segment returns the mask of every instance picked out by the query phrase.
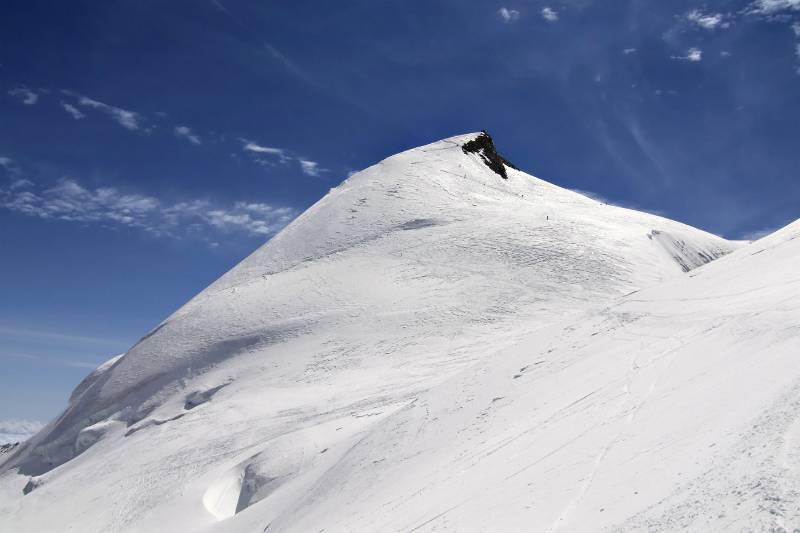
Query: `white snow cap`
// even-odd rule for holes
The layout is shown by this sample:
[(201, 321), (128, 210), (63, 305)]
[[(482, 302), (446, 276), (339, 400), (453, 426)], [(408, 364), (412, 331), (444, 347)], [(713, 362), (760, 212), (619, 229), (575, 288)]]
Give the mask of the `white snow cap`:
[(799, 521), (795, 501), (800, 485), (793, 442), (800, 437), (797, 424), (800, 285), (796, 278), (800, 230), (798, 223), (753, 244), (734, 243), (669, 219), (605, 204), (535, 178), (500, 161), (507, 179), (499, 174), (488, 144), (464, 146), (482, 135), (473, 132), (403, 152), (349, 177), (270, 241), (174, 313), (120, 357), (100, 367), (77, 388), (66, 411), (31, 440), (0, 458), (0, 530), (35, 532), (61, 527), (83, 532), (177, 530), (185, 532), (458, 530), (541, 531), (766, 529)]

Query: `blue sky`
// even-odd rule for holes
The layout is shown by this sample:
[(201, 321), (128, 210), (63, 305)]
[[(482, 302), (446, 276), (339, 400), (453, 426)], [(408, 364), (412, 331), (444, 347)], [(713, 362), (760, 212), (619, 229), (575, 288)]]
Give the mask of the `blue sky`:
[(489, 129), (503, 154), (521, 168), (559, 185), (592, 193), (619, 204), (657, 212), (728, 237), (743, 239), (797, 219), (800, 204), (798, 130), (800, 123), (800, 0), (686, 1), (580, 0), (261, 2), (234, 0), (124, 0), (59, 2), (28, 0), (5, 2), (0, 24), (0, 381), (0, 418), (51, 418), (64, 406), (69, 391), (91, 368), (127, 347), (354, 171), (404, 149), (468, 131)]

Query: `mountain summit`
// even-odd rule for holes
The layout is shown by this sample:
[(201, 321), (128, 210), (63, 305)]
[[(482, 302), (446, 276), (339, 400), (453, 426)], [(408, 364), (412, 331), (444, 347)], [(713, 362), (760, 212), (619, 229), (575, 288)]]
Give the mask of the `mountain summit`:
[[(790, 318), (800, 302), (789, 265), (798, 257), (798, 226), (745, 246), (661, 217), (602, 203), (520, 172), (499, 155), (486, 132), (458, 136), (400, 153), (348, 178), (267, 243), (161, 323), (124, 354), (99, 367), (76, 388), (64, 413), (0, 462), (0, 530), (49, 531), (56, 522), (84, 531), (305, 531), (474, 529), (535, 530), (659, 529), (681, 523), (713, 529), (732, 515), (739, 525), (766, 523), (777, 516), (761, 510), (762, 497), (788, 498), (799, 485), (781, 482), (780, 449), (770, 447), (774, 464), (762, 467), (771, 481), (732, 495), (728, 488), (760, 479), (742, 454), (779, 434), (789, 443), (794, 436), (790, 410), (768, 411), (791, 390), (798, 374), (788, 354), (799, 348)], [(788, 514), (790, 498), (769, 504)]]

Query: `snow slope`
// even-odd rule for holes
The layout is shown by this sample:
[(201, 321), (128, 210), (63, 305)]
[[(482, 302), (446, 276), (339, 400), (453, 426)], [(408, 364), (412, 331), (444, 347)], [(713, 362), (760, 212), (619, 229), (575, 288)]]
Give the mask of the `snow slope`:
[[(797, 254), (792, 227), (699, 269), (691, 270), (741, 246), (668, 219), (600, 203), (508, 167), (506, 180), (460, 146), (478, 136), (470, 133), (398, 154), (349, 178), (256, 252), (185, 305), (123, 355), (101, 366), (76, 389), (64, 414), (0, 462), (0, 530), (51, 531), (54, 521), (73, 531), (216, 531), (407, 530), (455, 529), (596, 530), (601, 526), (648, 530), (724, 515), (729, 528), (777, 520), (758, 495), (789, 497), (795, 485), (767, 490), (767, 480), (795, 479), (781, 474), (786, 454), (767, 445), (760, 471), (742, 455), (779, 434), (791, 442), (791, 411), (782, 418), (771, 407), (793, 388), (797, 373), (786, 350), (796, 349), (791, 258)], [(757, 481), (763, 493), (736, 484)], [(764, 415), (763, 431), (747, 436)]]
[(800, 270), (800, 221), (691, 275), (628, 295), (600, 312), (541, 329), (512, 347), (481, 362), (422, 395), (371, 432), (330, 474), (272, 527), (302, 531), (332, 530), (659, 531), (796, 531), (800, 524)]

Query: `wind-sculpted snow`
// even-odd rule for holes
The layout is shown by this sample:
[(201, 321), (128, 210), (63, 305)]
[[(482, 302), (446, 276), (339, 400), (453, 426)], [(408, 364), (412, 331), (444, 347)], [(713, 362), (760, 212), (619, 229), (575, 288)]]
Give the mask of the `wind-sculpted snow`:
[[(0, 466), (0, 530), (48, 531), (53, 519), (83, 531), (209, 531), (410, 530), (414, 528), (527, 529), (580, 525), (597, 486), (612, 482), (604, 473), (611, 461), (643, 468), (647, 460), (679, 461), (661, 449), (694, 452), (699, 440), (652, 442), (642, 431), (655, 431), (639, 413), (663, 406), (662, 395), (680, 404), (681, 393), (657, 388), (670, 382), (666, 354), (693, 341), (727, 315), (712, 312), (696, 322), (682, 311), (702, 305), (690, 299), (673, 304), (650, 295), (704, 294), (706, 278), (727, 288), (722, 264), (734, 265), (762, 240), (699, 270), (686, 271), (741, 246), (662, 217), (606, 205), (507, 167), (505, 180), (460, 146), (477, 136), (471, 133), (398, 154), (347, 179), (269, 242), (172, 315), (125, 354), (97, 370), (77, 388), (66, 411), (31, 440), (14, 450)], [(628, 511), (603, 511), (599, 524), (656, 523), (660, 515), (639, 515), (680, 486), (669, 471), (657, 482), (642, 484), (643, 498), (615, 492)], [(713, 350), (737, 338), (732, 329), (720, 329), (702, 352), (709, 373), (723, 356)], [(690, 365), (687, 397), (696, 400), (711, 392), (691, 387), (715, 381)], [(728, 429), (750, 410), (721, 414)], [(672, 418), (669, 433), (689, 431)], [(759, 341), (753, 341), (752, 357), (763, 357)], [(700, 422), (686, 427), (702, 435)], [(704, 410), (683, 406), (699, 418)], [(630, 432), (632, 445), (619, 445)]]
[(653, 230), (649, 235), (649, 237), (660, 244), (668, 254), (672, 256), (676, 263), (686, 272), (712, 261), (724, 255), (728, 251), (722, 248), (703, 246), (704, 243), (699, 243), (687, 242), (667, 232), (658, 230)]
[(634, 293), (598, 312), (546, 327), (418, 397), (413, 405), (374, 430), (330, 475), (330, 482), (307, 494), (296, 511), (271, 527), (277, 530), (326, 530), (665, 531), (791, 531), (800, 524), (799, 416), (800, 396), (800, 274), (795, 267), (800, 255), (800, 221), (789, 228), (683, 278)]

